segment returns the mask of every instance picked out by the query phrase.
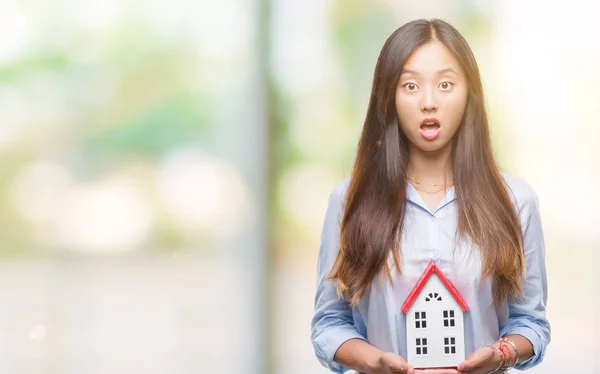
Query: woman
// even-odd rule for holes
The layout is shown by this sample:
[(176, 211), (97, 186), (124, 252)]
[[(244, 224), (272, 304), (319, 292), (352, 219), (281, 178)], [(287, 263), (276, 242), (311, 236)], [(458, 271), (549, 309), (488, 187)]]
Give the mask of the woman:
[[(527, 369), (541, 362), (550, 339), (550, 327), (544, 313), (547, 295), (544, 244), (536, 194), (525, 181), (499, 171), (493, 158), (480, 76), (474, 56), (464, 38), (450, 25), (440, 20), (417, 20), (402, 26), (388, 38), (377, 61), (370, 101), (351, 176), (337, 185), (330, 196), (322, 234), (318, 265), (318, 278), (311, 338), (317, 357), (323, 365), (338, 373), (351, 369), (365, 373), (480, 373), (501, 372), (512, 367)], [(406, 320), (400, 309), (408, 293), (432, 260), (457, 288), (469, 307), (464, 320), (466, 359), (454, 368), (414, 369), (406, 360)]]

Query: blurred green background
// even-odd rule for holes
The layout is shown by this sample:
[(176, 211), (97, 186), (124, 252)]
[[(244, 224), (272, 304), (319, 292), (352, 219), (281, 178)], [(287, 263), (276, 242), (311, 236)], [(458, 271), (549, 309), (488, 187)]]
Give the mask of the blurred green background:
[(417, 18), (442, 18), (452, 23), (467, 38), (476, 55), (482, 73), (497, 159), (504, 170), (527, 180), (539, 195), (546, 240), (549, 287), (548, 315), (554, 334), (545, 361), (531, 373), (600, 373), (595, 339), (600, 333), (596, 317), (600, 312), (599, 274), (594, 268), (600, 257), (600, 148), (600, 105), (596, 91), (600, 83), (599, 5), (592, 1), (525, 2), (490, 0), (341, 1), (233, 0), (210, 1), (58, 0), (3, 0), (0, 11), (0, 371), (10, 373), (216, 373), (283, 374), (326, 373), (314, 357), (309, 339), (320, 232), (330, 190), (349, 174), (367, 105), (375, 62), (386, 38), (400, 25)]

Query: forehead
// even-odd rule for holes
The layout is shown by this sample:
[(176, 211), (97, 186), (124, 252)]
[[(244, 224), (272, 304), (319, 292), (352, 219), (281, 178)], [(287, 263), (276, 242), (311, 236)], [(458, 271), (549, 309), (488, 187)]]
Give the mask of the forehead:
[(447, 47), (439, 41), (434, 41), (419, 47), (411, 54), (403, 67), (403, 71), (408, 70), (426, 74), (433, 74), (441, 70), (441, 69), (450, 68), (461, 75), (462, 71), (460, 64)]

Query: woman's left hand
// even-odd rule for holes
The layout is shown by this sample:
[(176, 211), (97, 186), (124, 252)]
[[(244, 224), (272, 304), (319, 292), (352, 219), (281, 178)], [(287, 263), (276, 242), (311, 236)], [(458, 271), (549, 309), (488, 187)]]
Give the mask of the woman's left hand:
[(485, 346), (478, 349), (466, 357), (465, 361), (459, 364), (457, 368), (457, 371), (472, 374), (487, 374), (495, 370), (499, 365), (501, 361), (498, 352), (489, 346)]

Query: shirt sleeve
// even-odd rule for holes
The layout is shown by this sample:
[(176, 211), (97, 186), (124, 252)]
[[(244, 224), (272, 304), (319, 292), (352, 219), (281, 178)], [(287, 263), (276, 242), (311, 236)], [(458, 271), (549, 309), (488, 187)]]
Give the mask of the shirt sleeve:
[(341, 345), (349, 339), (358, 338), (366, 341), (365, 337), (361, 335), (354, 325), (352, 313), (348, 300), (338, 298), (336, 291), (336, 282), (326, 279), (339, 251), (339, 240), (343, 192), (339, 185), (330, 195), (322, 231), (317, 269), (317, 285), (314, 306), (314, 314), (311, 325), (311, 340), (317, 357), (321, 364), (336, 373), (343, 373), (349, 369), (333, 361), (336, 352)]
[(512, 334), (518, 334), (528, 339), (532, 344), (534, 353), (532, 357), (519, 363), (515, 368), (521, 370), (525, 370), (537, 365), (543, 360), (546, 348), (550, 341), (551, 333), (550, 324), (546, 318), (547, 284), (545, 261), (545, 247), (539, 211), (539, 201), (537, 195), (525, 181), (522, 192), (522, 203), (518, 210), (523, 234), (523, 239), (526, 273), (523, 279), (523, 293), (518, 299), (508, 302), (509, 315), (505, 324), (500, 327), (500, 337)]

